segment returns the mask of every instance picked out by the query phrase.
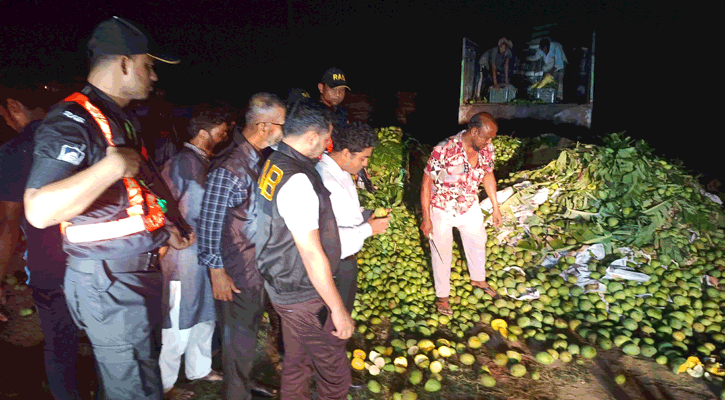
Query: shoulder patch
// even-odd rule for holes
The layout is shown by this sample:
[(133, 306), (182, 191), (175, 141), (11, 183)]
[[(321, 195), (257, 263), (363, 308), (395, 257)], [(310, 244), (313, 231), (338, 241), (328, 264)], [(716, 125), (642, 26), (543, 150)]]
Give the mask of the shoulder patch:
[(259, 182), (260, 192), (264, 198), (270, 201), (273, 201), (274, 192), (277, 185), (282, 179), (284, 174), (282, 170), (276, 165), (272, 164), (270, 166), (270, 160), (267, 160), (263, 169), (262, 173), (259, 178)]
[(78, 166), (82, 162), (85, 157), (85, 153), (82, 151), (85, 149), (85, 145), (83, 145), (79, 148), (74, 146), (67, 145), (63, 145), (57, 158), (59, 160)]
[(79, 123), (85, 123), (85, 119), (72, 113), (69, 111), (64, 111), (63, 113), (63, 117), (64, 116), (75, 121)]

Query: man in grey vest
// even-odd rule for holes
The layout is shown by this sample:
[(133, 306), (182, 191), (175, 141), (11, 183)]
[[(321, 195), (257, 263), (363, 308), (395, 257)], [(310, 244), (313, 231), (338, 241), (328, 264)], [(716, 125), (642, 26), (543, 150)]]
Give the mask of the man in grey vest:
[(298, 102), (291, 107), (285, 120), (284, 137), (277, 150), (269, 156), (260, 176), (256, 196), (258, 229), (256, 239), (257, 266), (265, 282), (265, 287), (275, 309), (281, 317), (285, 352), (281, 386), (281, 398), (310, 399), (309, 379), (315, 371), (317, 392), (320, 399), (345, 399), (351, 382), (351, 377), (345, 350), (347, 340), (353, 332), (354, 325), (335, 284), (334, 276), (338, 269), (341, 251), (337, 225), (330, 200), (330, 195), (314, 166), (324, 151), (332, 130), (329, 112), (320, 104), (312, 102)]
[(254, 352), (257, 334), (265, 306), (269, 301), (263, 287), (263, 280), (257, 269), (254, 238), (256, 230), (256, 210), (253, 194), (256, 182), (265, 160), (270, 151), (269, 147), (277, 144), (282, 139), (282, 127), (285, 122), (285, 107), (280, 99), (268, 93), (258, 93), (250, 99), (245, 116), (245, 128), (241, 131), (235, 131), (233, 143), (211, 160), (204, 198), (201, 205), (199, 232), (199, 264), (209, 269), (214, 297), (217, 301), (217, 312), (221, 327), (223, 368), (225, 375), (223, 390), (225, 400), (251, 400), (251, 390), (274, 396), (273, 389), (265, 387), (252, 379)]

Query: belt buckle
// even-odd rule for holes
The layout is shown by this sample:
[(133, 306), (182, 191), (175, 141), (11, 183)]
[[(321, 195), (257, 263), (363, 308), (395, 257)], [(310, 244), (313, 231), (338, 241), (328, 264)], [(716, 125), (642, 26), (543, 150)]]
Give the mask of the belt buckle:
[(148, 260), (146, 268), (148, 271), (149, 269), (156, 270), (157, 268), (159, 259), (159, 255), (158, 251), (153, 251), (148, 253)]
[(159, 255), (157, 251), (153, 251), (142, 254), (142, 257), (140, 261), (139, 269), (142, 271), (157, 270), (157, 264), (159, 259)]

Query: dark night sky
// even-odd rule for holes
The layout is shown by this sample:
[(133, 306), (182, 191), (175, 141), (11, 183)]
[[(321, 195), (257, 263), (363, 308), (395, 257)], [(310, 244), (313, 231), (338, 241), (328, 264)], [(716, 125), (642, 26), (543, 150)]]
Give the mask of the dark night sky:
[[(302, 87), (314, 93), (322, 72), (332, 65), (343, 69), (354, 91), (389, 94), (399, 91), (415, 91), (432, 123), (448, 120), (455, 127), (460, 81), (461, 38), (465, 35), (484, 47), (493, 47), (499, 37), (526, 38), (533, 26), (554, 22), (571, 34), (556, 40), (564, 43), (588, 38), (592, 29), (597, 30), (595, 121), (597, 130), (607, 132), (624, 130), (666, 146), (662, 129), (673, 129), (671, 120), (663, 122), (674, 104), (662, 104), (662, 99), (678, 98), (677, 84), (670, 82), (697, 70), (695, 57), (689, 58), (687, 40), (702, 44), (708, 36), (702, 33), (706, 21), (697, 18), (717, 10), (694, 10), (685, 3), (614, 0), (479, 1), (261, 0), (184, 2), (164, 0), (101, 2), (49, 0), (1, 0), (0, 67), (24, 65), (35, 78), (64, 80), (86, 74), (85, 43), (95, 24), (115, 14), (132, 20), (146, 27), (167, 52), (180, 56), (183, 63), (177, 66), (160, 66), (158, 87), (165, 88), (171, 101), (190, 104), (212, 98), (224, 99), (242, 106), (253, 92), (268, 91), (284, 96), (290, 87)], [(684, 62), (676, 62), (676, 53)], [(718, 145), (718, 137), (710, 143)]]

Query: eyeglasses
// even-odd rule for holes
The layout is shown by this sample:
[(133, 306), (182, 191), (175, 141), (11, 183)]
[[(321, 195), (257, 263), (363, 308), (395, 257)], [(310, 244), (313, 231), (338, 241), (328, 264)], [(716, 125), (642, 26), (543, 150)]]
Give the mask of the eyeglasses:
[(264, 124), (269, 124), (281, 127), (285, 126), (284, 125), (284, 123), (280, 124), (272, 122), (259, 122), (255, 125)]

